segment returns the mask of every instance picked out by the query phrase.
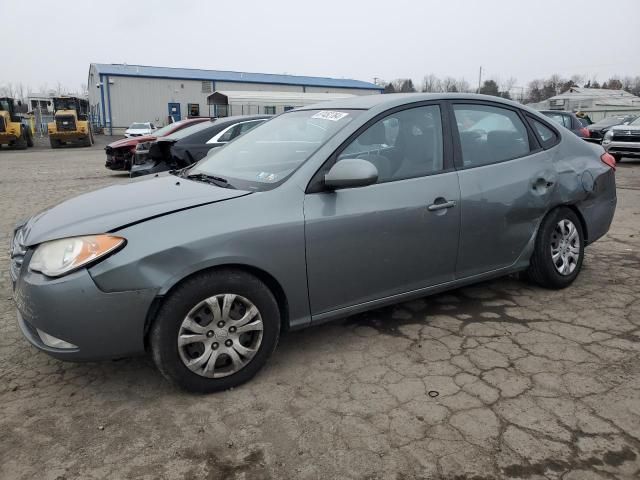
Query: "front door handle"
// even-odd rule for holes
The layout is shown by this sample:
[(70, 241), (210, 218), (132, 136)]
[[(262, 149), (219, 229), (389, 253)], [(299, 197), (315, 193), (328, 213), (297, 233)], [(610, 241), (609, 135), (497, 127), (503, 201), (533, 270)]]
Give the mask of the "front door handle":
[(426, 208), (430, 211), (436, 211), (455, 207), (457, 202), (453, 201), (447, 201), (446, 199), (442, 198), (438, 198), (435, 202)]

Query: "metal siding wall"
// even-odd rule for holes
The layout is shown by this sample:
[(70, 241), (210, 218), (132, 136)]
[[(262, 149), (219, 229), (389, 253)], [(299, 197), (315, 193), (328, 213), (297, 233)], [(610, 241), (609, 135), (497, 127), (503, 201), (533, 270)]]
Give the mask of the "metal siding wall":
[[(209, 107), (206, 99), (209, 93), (202, 93), (202, 81), (188, 80), (162, 79), (134, 77), (109, 76), (113, 84), (109, 85), (111, 108), (111, 117), (114, 129), (120, 129), (128, 127), (134, 121), (151, 121), (160, 126), (167, 124), (168, 108), (168, 103), (173, 102), (180, 103), (182, 118), (186, 117), (188, 113), (187, 107), (188, 103), (200, 103), (200, 115), (209, 116)], [(215, 82), (215, 90), (220, 91), (228, 90), (243, 91), (285, 91), (303, 92), (303, 87), (274, 84), (262, 84), (227, 82)], [(380, 93), (374, 90), (366, 90), (342, 88), (332, 88), (306, 87), (306, 93), (345, 93), (357, 95), (374, 94)], [(90, 99), (92, 104), (100, 102), (99, 94), (100, 90), (94, 86), (95, 92), (90, 88)], [(278, 105), (277, 113), (281, 112), (284, 105), (271, 102), (260, 103), (260, 113), (263, 113), (263, 105)], [(238, 114), (235, 107), (232, 114)]]
[(292, 92), (302, 92), (304, 87), (292, 85), (270, 84), (243, 83), (233, 82), (228, 82), (216, 81), (215, 88), (216, 91), (269, 91)]
[(113, 128), (128, 127), (133, 121), (151, 121), (160, 126), (167, 124), (168, 110), (168, 103), (173, 102), (180, 103), (182, 117), (186, 119), (187, 113), (187, 103), (198, 103), (200, 107), (200, 115), (208, 116), (208, 109), (206, 98), (210, 93), (202, 93), (202, 81), (142, 78), (136, 77), (110, 77), (113, 82), (110, 87)]

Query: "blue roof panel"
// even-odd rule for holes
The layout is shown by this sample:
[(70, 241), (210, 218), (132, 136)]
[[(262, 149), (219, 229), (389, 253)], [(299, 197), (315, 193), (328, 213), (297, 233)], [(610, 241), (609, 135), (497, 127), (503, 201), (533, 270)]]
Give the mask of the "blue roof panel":
[(163, 67), (132, 65), (124, 64), (93, 64), (98, 74), (103, 74), (117, 76), (131, 76), (164, 78), (237, 82), (294, 85), (318, 87), (348, 88), (378, 90), (382, 92), (383, 88), (372, 83), (359, 80), (287, 75), (210, 70)]

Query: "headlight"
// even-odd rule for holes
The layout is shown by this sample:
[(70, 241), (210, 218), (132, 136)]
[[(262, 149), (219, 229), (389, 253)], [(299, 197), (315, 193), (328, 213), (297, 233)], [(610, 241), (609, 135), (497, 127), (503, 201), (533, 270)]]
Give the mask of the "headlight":
[(106, 235), (95, 235), (91, 236), (74, 237), (46, 242), (38, 246), (29, 264), (30, 270), (52, 277), (59, 277), (95, 261), (122, 246), (126, 240), (121, 237)]
[(610, 143), (613, 137), (614, 133), (612, 130), (610, 130), (606, 132), (603, 138), (603, 143)]

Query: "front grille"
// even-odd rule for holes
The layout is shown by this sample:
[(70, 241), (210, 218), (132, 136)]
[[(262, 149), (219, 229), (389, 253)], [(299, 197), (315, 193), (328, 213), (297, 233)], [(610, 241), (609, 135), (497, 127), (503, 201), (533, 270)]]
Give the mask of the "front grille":
[(640, 142), (640, 132), (636, 130), (614, 130), (614, 132), (612, 140), (622, 142)]
[(75, 116), (56, 116), (56, 127), (58, 131), (75, 131), (76, 127)]
[(5, 132), (6, 130), (6, 128), (4, 116), (0, 116), (0, 132)]

